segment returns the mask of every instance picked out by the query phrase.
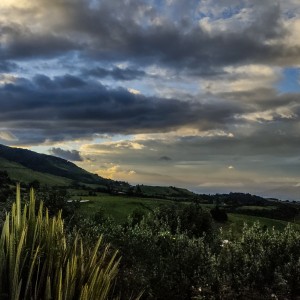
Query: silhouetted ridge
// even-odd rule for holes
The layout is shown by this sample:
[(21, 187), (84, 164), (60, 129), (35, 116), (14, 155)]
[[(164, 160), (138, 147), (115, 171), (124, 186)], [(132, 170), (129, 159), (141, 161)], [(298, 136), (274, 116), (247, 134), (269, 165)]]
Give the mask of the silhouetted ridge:
[(107, 179), (102, 178), (97, 175), (90, 173), (83, 169), (77, 166), (73, 163), (64, 159), (49, 155), (44, 154), (40, 154), (29, 150), (18, 148), (14, 148), (2, 145), (0, 145), (0, 157), (1, 157), (7, 160), (15, 162), (24, 166), (25, 167), (35, 171), (46, 173), (71, 179), (78, 182), (87, 183), (103, 183)]

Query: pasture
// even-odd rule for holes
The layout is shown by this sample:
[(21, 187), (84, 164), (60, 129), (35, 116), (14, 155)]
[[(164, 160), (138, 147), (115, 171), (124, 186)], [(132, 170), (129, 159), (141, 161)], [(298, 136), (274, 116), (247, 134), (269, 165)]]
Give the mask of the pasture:
[[(87, 217), (92, 216), (96, 213), (101, 210), (114, 219), (119, 224), (124, 223), (129, 215), (135, 210), (138, 209), (143, 210), (145, 213), (150, 212), (164, 205), (169, 205), (177, 202), (169, 200), (152, 198), (144, 198), (123, 196), (117, 196), (105, 194), (100, 194), (97, 196), (90, 196), (74, 197), (74, 199), (87, 199), (91, 202), (80, 204), (80, 213)], [(251, 225), (258, 221), (262, 227), (270, 229), (274, 227), (275, 229), (282, 230), (289, 222), (274, 219), (234, 213), (228, 213), (228, 223), (219, 225), (226, 231), (231, 231), (234, 233), (241, 234), (245, 222), (249, 225)], [(201, 204), (202, 208), (209, 210), (215, 206), (208, 204)], [(300, 224), (294, 224), (295, 228), (300, 228)], [(268, 209), (272, 209), (274, 207), (268, 207)]]

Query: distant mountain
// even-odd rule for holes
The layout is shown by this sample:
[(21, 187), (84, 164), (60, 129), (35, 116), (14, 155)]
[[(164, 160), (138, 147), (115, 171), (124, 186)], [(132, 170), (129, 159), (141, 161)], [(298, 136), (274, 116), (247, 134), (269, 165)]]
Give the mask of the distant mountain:
[(9, 146), (0, 145), (0, 169), (7, 171), (10, 177), (15, 180), (19, 180), (25, 182), (29, 182), (34, 180), (38, 180), (49, 185), (69, 185), (75, 182), (82, 184), (92, 184), (105, 185), (109, 184), (112, 180), (105, 179), (95, 174), (89, 172), (64, 159), (49, 155), (41, 154), (26, 149), (7, 147)]

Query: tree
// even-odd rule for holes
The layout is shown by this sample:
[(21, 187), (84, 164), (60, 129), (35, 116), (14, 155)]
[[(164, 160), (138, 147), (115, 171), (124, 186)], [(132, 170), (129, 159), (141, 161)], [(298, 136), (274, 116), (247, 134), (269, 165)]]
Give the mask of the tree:
[(218, 222), (225, 222), (229, 219), (228, 218), (226, 211), (224, 209), (220, 209), (218, 205), (217, 204), (215, 208), (211, 209), (210, 213), (211, 213), (213, 219)]
[(10, 179), (8, 174), (7, 171), (0, 171), (0, 202), (6, 202), (11, 195), (12, 195), (12, 191), (10, 188), (9, 184), (11, 183), (11, 179)]
[(40, 182), (38, 180), (34, 180), (29, 184), (30, 188), (34, 188), (32, 189), (37, 190), (40, 188)]

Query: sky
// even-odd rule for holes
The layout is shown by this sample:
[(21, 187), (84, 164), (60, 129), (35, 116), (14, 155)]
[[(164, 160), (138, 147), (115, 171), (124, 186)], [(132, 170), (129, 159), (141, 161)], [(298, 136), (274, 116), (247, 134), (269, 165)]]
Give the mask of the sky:
[(300, 4), (298, 0), (184, 0), (0, 0), (0, 143), (10, 146), (21, 147), (67, 159), (88, 170), (101, 176), (136, 184), (164, 185), (185, 187), (200, 193), (246, 192), (284, 199), (300, 199)]

